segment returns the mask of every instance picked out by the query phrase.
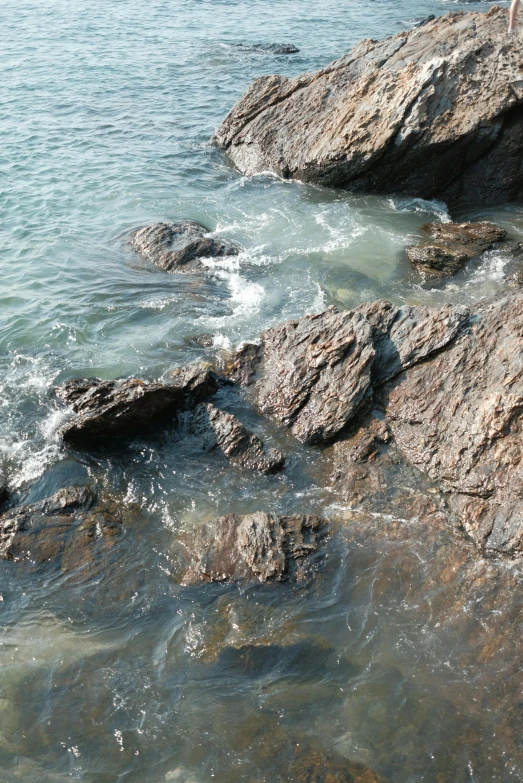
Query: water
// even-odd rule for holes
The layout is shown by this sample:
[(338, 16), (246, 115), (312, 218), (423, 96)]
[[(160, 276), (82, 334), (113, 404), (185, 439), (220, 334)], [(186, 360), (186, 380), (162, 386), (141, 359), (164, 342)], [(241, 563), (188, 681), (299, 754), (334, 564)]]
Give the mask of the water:
[[(398, 302), (476, 301), (504, 289), (504, 256), (493, 254), (445, 284), (427, 287), (401, 256), (428, 219), (448, 219), (445, 205), (401, 198), (356, 196), (261, 176), (249, 180), (238, 175), (208, 142), (214, 129), (253, 78), (265, 74), (311, 72), (343, 54), (362, 37), (383, 37), (411, 26), (416, 18), (462, 8), (486, 8), (490, 3), (324, 0), (307, 3), (252, 0), (117, 0), (4, 0), (1, 6), (0, 239), (3, 279), (0, 301), (0, 454), (19, 499), (35, 500), (71, 483), (94, 482), (141, 506), (143, 516), (127, 534), (112, 565), (82, 585), (49, 569), (36, 574), (0, 561), (0, 781), (179, 781), (183, 782), (288, 780), (296, 747), (308, 746), (366, 764), (397, 782), (522, 780), (520, 650), (515, 567), (483, 566), (442, 529), (419, 535), (415, 525), (361, 512), (349, 521), (329, 487), (329, 455), (306, 450), (253, 414), (242, 394), (222, 393), (221, 403), (289, 455), (283, 477), (254, 477), (229, 467), (215, 455), (202, 455), (183, 432), (166, 432), (154, 444), (137, 442), (121, 455), (68, 453), (55, 436), (62, 415), (51, 392), (55, 384), (76, 376), (165, 378), (173, 368), (198, 359), (219, 359), (224, 350), (276, 323), (335, 303), (343, 308), (383, 296)], [(172, 579), (177, 533), (221, 513), (258, 510), (322, 512), (340, 523), (315, 584), (257, 589), (180, 590)], [(137, 259), (126, 242), (130, 230), (154, 220), (194, 218), (246, 248), (238, 258), (213, 261), (208, 278), (168, 275)], [(463, 216), (495, 219), (521, 239), (523, 223), (520, 207), (509, 205)], [(235, 43), (294, 42), (302, 51), (289, 57), (249, 53)], [(211, 334), (214, 346), (201, 349), (192, 337)]]

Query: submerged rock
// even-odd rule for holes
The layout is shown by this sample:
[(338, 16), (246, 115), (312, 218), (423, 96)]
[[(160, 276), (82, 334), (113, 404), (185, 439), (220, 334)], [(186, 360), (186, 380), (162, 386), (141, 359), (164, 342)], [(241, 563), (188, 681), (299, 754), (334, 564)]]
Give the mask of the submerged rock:
[(117, 538), (123, 534), (123, 523), (132, 513), (122, 505), (109, 497), (100, 498), (87, 487), (71, 487), (61, 490), (52, 496), (33, 504), (18, 506), (0, 517), (0, 557), (9, 560), (30, 562), (34, 567), (48, 563), (60, 566), (61, 572), (68, 573), (78, 571), (91, 575), (97, 571)]
[(231, 463), (240, 467), (259, 471), (265, 474), (277, 472), (283, 468), (285, 460), (282, 454), (276, 449), (266, 449), (262, 441), (255, 435), (249, 432), (239, 420), (233, 415), (220, 410), (209, 403), (202, 403), (195, 410), (191, 425), (193, 432), (201, 436), (205, 449), (211, 449), (218, 448)]
[(213, 136), (241, 172), (250, 175), (270, 170), (285, 178), (347, 188), (356, 192), (401, 193), (426, 199), (442, 199), (452, 206), (459, 204), (496, 204), (521, 198), (523, 191), (523, 83), (520, 66), (520, 44), (517, 36), (507, 37), (507, 10), (493, 6), (487, 13), (450, 13), (413, 30), (400, 33), (383, 41), (363, 39), (350, 53), (316, 73), (289, 79), (282, 76), (267, 76), (256, 79)]
[(371, 398), (373, 386), (384, 381), (439, 350), (454, 339), (467, 322), (468, 309), (460, 306), (447, 306), (438, 311), (420, 307), (395, 307), (384, 301), (361, 305), (353, 311), (338, 312), (332, 307), (323, 313), (284, 323), (263, 333), (259, 350), (255, 355), (256, 378), (254, 389), (255, 400), (262, 412), (289, 427), (294, 435), (304, 443), (322, 443), (334, 440)]
[(238, 245), (232, 242), (210, 237), (208, 229), (201, 224), (194, 221), (183, 221), (176, 223), (160, 223), (144, 227), (134, 232), (131, 236), (131, 243), (134, 249), (143, 257), (152, 262), (161, 269), (170, 272), (196, 272), (205, 269), (200, 259), (236, 255), (240, 252)]
[(97, 379), (75, 380), (66, 383), (55, 391), (57, 396), (72, 408), (77, 415), (61, 427), (60, 433), (65, 441), (81, 446), (95, 442), (103, 442), (116, 437), (130, 438), (140, 434), (149, 434), (151, 426), (162, 421), (173, 420), (179, 411), (189, 409), (213, 395), (218, 390), (218, 376), (206, 367), (196, 365), (175, 371), (172, 384), (149, 383), (136, 379), (102, 381)]
[(242, 43), (234, 45), (236, 48), (245, 52), (278, 55), (285, 55), (294, 54), (300, 52), (299, 48), (291, 44), (279, 43), (265, 44), (261, 43), (255, 44), (245, 44)]
[(261, 582), (280, 581), (292, 577), (299, 577), (304, 571), (299, 562), (316, 551), (325, 532), (325, 521), (316, 516), (282, 516), (261, 512), (242, 516), (230, 513), (201, 527), (182, 542), (188, 553), (189, 562), (181, 583), (187, 585), (205, 582), (241, 581), (257, 581)]
[(491, 249), (506, 239), (507, 232), (491, 223), (485, 222), (477, 223), (433, 223), (422, 226), (433, 241), (422, 245), (409, 247), (406, 251), (409, 260), (425, 274), (436, 277), (449, 277), (460, 271), (468, 261), (486, 251)]

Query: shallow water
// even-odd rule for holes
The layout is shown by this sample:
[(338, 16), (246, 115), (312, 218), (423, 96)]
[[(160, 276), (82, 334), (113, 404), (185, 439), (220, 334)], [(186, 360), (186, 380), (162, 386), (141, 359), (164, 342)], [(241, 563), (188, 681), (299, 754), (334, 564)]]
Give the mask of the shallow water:
[[(329, 457), (306, 449), (252, 413), (241, 393), (221, 392), (223, 405), (286, 452), (288, 467), (281, 477), (253, 477), (200, 450), (182, 431), (160, 434), (156, 443), (137, 442), (120, 455), (66, 453), (55, 435), (62, 416), (51, 393), (55, 383), (77, 376), (166, 378), (172, 368), (194, 360), (219, 358), (222, 351), (282, 320), (336, 304), (344, 308), (379, 297), (408, 302), (475, 301), (504, 289), (504, 256), (493, 254), (437, 288), (428, 286), (407, 265), (401, 253), (428, 219), (448, 219), (445, 205), (395, 197), (361, 197), (267, 177), (242, 178), (208, 142), (213, 130), (254, 77), (275, 72), (291, 75), (316, 69), (345, 52), (362, 37), (382, 37), (408, 27), (418, 18), (451, 9), (488, 7), (489, 3), (327, 0), (304, 5), (293, 0), (149, 0), (85, 0), (4, 0), (1, 5), (0, 232), (3, 284), (0, 294), (0, 450), (12, 485), (22, 500), (35, 500), (71, 483), (92, 482), (122, 494), (144, 511), (104, 574), (80, 583), (52, 571), (32, 573), (0, 560), (0, 781), (54, 781), (253, 781), (289, 779), (289, 755), (309, 740), (328, 751), (366, 764), (397, 782), (523, 780), (523, 760), (517, 739), (522, 723), (518, 609), (508, 598), (518, 570), (493, 565), (500, 596), (487, 596), (475, 556), (465, 547), (450, 585), (446, 581), (455, 548), (444, 531), (414, 536), (414, 523), (398, 523), (404, 535), (392, 537), (382, 514), (339, 526), (313, 584), (253, 589), (182, 590), (173, 582), (177, 533), (221, 513), (260, 510), (323, 513), (342, 522), (347, 514), (328, 487)], [(239, 257), (211, 262), (208, 278), (168, 275), (137, 259), (126, 242), (130, 230), (153, 220), (197, 219), (246, 248)], [(508, 206), (464, 215), (494, 219), (522, 238), (521, 207)], [(289, 57), (250, 53), (234, 44), (290, 40), (302, 50)], [(190, 338), (210, 333), (215, 345), (204, 350)]]

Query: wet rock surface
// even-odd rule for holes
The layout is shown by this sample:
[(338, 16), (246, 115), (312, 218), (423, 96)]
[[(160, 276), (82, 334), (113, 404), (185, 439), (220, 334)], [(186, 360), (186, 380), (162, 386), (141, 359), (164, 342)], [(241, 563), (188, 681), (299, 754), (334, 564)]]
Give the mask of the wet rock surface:
[(270, 43), (266, 44), (262, 43), (250, 44), (239, 43), (234, 45), (234, 48), (245, 52), (254, 53), (280, 55), (288, 55), (300, 52), (299, 48), (292, 44), (280, 43)]
[(152, 262), (161, 269), (170, 272), (185, 272), (189, 273), (205, 271), (205, 266), (201, 263), (201, 258), (210, 258), (237, 255), (240, 249), (237, 244), (209, 236), (209, 230), (201, 224), (194, 221), (182, 221), (175, 223), (159, 223), (144, 227), (134, 232), (131, 237), (131, 243), (134, 249), (144, 258)]
[(228, 514), (204, 525), (182, 540), (188, 554), (188, 565), (181, 581), (185, 586), (208, 582), (241, 581), (271, 582), (300, 577), (304, 574), (304, 559), (316, 552), (326, 530), (326, 521), (316, 516), (279, 516), (275, 514), (259, 512), (245, 515)]
[(441, 277), (449, 277), (460, 271), (468, 261), (497, 246), (506, 239), (507, 232), (491, 223), (485, 222), (478, 223), (431, 223), (422, 227), (429, 235), (432, 241), (420, 245), (407, 248), (407, 256), (413, 265), (428, 276)]
[(200, 364), (174, 371), (171, 384), (157, 383), (147, 383), (138, 379), (103, 381), (96, 379), (80, 379), (67, 382), (55, 391), (59, 399), (71, 406), (76, 416), (61, 427), (60, 433), (65, 441), (75, 445), (88, 445), (94, 442), (109, 442), (113, 437), (128, 438), (141, 434), (156, 435), (158, 431), (150, 428), (162, 422), (175, 420), (177, 413), (195, 406), (215, 393), (218, 388), (218, 375)]
[(292, 79), (281, 76), (268, 76), (257, 79), (219, 127), (214, 139), (242, 173), (250, 175), (270, 170), (286, 178), (345, 188), (358, 192), (401, 193), (426, 199), (440, 198), (452, 206), (463, 204), (496, 204), (520, 198), (523, 191), (521, 160), (523, 156), (523, 95), (520, 68), (520, 48), (517, 36), (507, 37), (507, 10), (493, 7), (486, 13), (452, 13), (382, 41), (363, 39), (350, 53), (314, 74), (304, 74)]
[[(263, 333), (260, 348), (250, 366), (257, 371), (253, 394), (261, 411), (290, 428), (293, 434), (303, 443), (325, 443), (333, 440), (371, 399), (372, 388), (444, 347), (456, 337), (468, 321), (468, 309), (460, 306), (447, 306), (438, 311), (420, 307), (396, 307), (382, 300), (363, 305), (352, 311), (339, 312), (333, 307), (323, 313), (284, 323)], [(241, 375), (248, 377), (244, 368)]]
[(202, 403), (195, 409), (191, 424), (192, 432), (201, 437), (203, 447), (208, 450), (219, 449), (232, 464), (240, 467), (259, 471), (265, 474), (274, 473), (282, 469), (285, 461), (281, 452), (276, 449), (267, 449), (262, 441), (255, 435), (247, 430), (241, 422), (234, 415), (225, 412), (208, 403)]
[(37, 503), (15, 507), (0, 517), (0, 558), (17, 562), (26, 561), (33, 567), (52, 565), (58, 566), (62, 573), (78, 573), (85, 577), (93, 575), (105, 566), (108, 554), (124, 531), (124, 522), (132, 517), (132, 512), (114, 499), (109, 497), (100, 497), (87, 487), (68, 487)]

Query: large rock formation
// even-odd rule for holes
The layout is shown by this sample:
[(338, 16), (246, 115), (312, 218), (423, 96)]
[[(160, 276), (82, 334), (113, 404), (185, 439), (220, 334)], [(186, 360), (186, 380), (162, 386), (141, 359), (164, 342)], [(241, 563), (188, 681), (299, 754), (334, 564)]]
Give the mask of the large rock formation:
[(315, 516), (282, 516), (260, 512), (243, 516), (230, 514), (208, 523), (187, 537), (183, 542), (188, 553), (188, 563), (181, 583), (188, 585), (204, 582), (242, 581), (257, 581), (261, 582), (278, 581), (301, 574), (300, 561), (317, 550), (320, 541), (325, 532), (324, 520)]
[(96, 379), (83, 379), (67, 382), (56, 390), (57, 396), (72, 408), (76, 416), (63, 425), (60, 432), (64, 440), (76, 445), (88, 445), (94, 442), (105, 442), (115, 437), (132, 438), (139, 434), (150, 434), (152, 425), (163, 420), (174, 420), (178, 411), (190, 409), (211, 396), (218, 390), (218, 375), (202, 365), (193, 365), (175, 372), (171, 383), (147, 383), (138, 379), (103, 381)]
[[(448, 305), (438, 309), (419, 307), (395, 307), (383, 301), (362, 305), (354, 311), (338, 313), (332, 308), (321, 314), (282, 324), (264, 333), (257, 351), (242, 351), (242, 376), (248, 380), (254, 372), (253, 397), (262, 411), (289, 427), (296, 437), (307, 443), (326, 443), (350, 433), (349, 428), (363, 428), (345, 456), (351, 462), (376, 457), (390, 442), (408, 464), (424, 472), (442, 492), (450, 516), (471, 535), (481, 552), (511, 555), (523, 552), (523, 516), (521, 501), (523, 494), (523, 294), (507, 297), (469, 312), (466, 307)], [(368, 418), (371, 408), (380, 409), (385, 421)]]
[(518, 36), (507, 37), (507, 10), (493, 6), (487, 13), (450, 13), (413, 30), (400, 33), (384, 41), (362, 40), (350, 53), (316, 73), (289, 79), (280, 75), (257, 78), (217, 131), (213, 140), (226, 151), (239, 170), (248, 175), (271, 170), (284, 177), (362, 192), (396, 192), (428, 199), (440, 198), (452, 205), (463, 203), (493, 204), (521, 198), (523, 191), (523, 71)]

